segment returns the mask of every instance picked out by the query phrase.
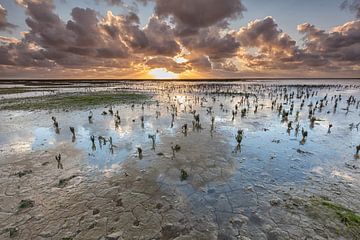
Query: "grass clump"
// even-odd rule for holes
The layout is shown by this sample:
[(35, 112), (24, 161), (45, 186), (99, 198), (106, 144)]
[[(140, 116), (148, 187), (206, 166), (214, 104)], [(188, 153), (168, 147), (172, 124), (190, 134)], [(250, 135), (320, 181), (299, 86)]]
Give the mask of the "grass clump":
[(20, 177), (18, 178), (20, 178), (24, 176), (32, 173), (32, 170), (25, 170), (17, 172), (13, 175)]
[(65, 109), (81, 109), (86, 108), (91, 106), (95, 106), (112, 104), (131, 103), (135, 103), (142, 102), (148, 99), (149, 95), (137, 93), (110, 93), (106, 92), (100, 93), (90, 93), (64, 94), (49, 96), (28, 98), (18, 99), (12, 99), (4, 100), (0, 106), (0, 110), (38, 110)]
[(26, 200), (21, 200), (21, 201), (18, 207), (20, 209), (25, 209), (29, 208), (34, 207), (35, 203), (34, 201), (29, 199), (24, 199)]
[(187, 180), (188, 176), (189, 176), (187, 172), (183, 169), (181, 169), (180, 174), (180, 180), (183, 181)]
[(60, 179), (58, 185), (59, 188), (63, 188), (67, 186), (70, 180), (74, 179), (74, 178), (78, 176), (75, 175), (73, 175), (67, 178)]
[(333, 211), (334, 211), (336, 214), (345, 225), (350, 226), (357, 226), (359, 229), (360, 227), (360, 215), (359, 215), (351, 210), (344, 207), (340, 205), (327, 200), (322, 199), (321, 201), (320, 199), (320, 204)]
[[(345, 207), (337, 203), (332, 202), (331, 200), (325, 197), (315, 197), (309, 201), (311, 202), (308, 207), (317, 216), (323, 219), (325, 225), (326, 222), (331, 221), (335, 222), (338, 221), (338, 224), (343, 224), (342, 230), (338, 229), (337, 228), (336, 232), (341, 235), (350, 235), (354, 239), (360, 239), (360, 215), (352, 210)], [(337, 225), (340, 226), (342, 225)]]
[(12, 238), (14, 238), (18, 236), (19, 232), (18, 228), (11, 227), (11, 228), (4, 229), (2, 233), (9, 233), (9, 237)]

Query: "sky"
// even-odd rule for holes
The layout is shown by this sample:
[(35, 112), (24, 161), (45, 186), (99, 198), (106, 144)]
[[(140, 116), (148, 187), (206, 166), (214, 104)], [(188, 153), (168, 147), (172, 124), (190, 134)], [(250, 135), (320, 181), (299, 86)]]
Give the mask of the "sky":
[(360, 0), (173, 0), (0, 0), (0, 78), (19, 78), (23, 79), (54, 78), (150, 79), (167, 78), (185, 79), (280, 77), (317, 77), (360, 78)]

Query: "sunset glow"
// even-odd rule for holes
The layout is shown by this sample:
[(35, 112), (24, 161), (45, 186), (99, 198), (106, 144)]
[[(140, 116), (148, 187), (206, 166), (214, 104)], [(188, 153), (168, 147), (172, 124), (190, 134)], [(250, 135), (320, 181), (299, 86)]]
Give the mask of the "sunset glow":
[(149, 71), (149, 75), (154, 79), (178, 79), (179, 77), (179, 75), (167, 70), (166, 68), (157, 68)]
[(330, 1), (320, 0), (308, 1), (264, 0), (93, 0), (74, 1), (52, 0), (0, 0), (0, 78), (108, 78), (135, 79), (139, 78), (174, 79), (184, 79), (188, 77), (204, 79), (210, 78), (223, 79), (233, 78), (282, 77), (339, 77), (352, 78), (360, 76), (359, 59), (360, 45), (358, 40), (360, 29), (360, 0), (334, 0)]

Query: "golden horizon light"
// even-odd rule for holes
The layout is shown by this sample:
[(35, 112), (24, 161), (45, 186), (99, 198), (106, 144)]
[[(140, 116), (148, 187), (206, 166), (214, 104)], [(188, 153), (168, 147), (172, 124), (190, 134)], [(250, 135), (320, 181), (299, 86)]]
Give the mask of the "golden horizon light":
[(153, 79), (179, 79), (179, 74), (177, 74), (173, 72), (169, 71), (165, 68), (153, 68), (155, 69), (151, 69), (148, 73)]

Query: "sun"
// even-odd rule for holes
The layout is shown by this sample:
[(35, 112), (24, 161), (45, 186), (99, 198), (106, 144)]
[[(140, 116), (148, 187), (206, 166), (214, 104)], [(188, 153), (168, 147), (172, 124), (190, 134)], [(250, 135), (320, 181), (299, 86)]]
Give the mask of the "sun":
[(165, 68), (154, 68), (156, 69), (152, 69), (147, 73), (155, 79), (178, 79), (180, 75), (173, 72), (169, 71)]

